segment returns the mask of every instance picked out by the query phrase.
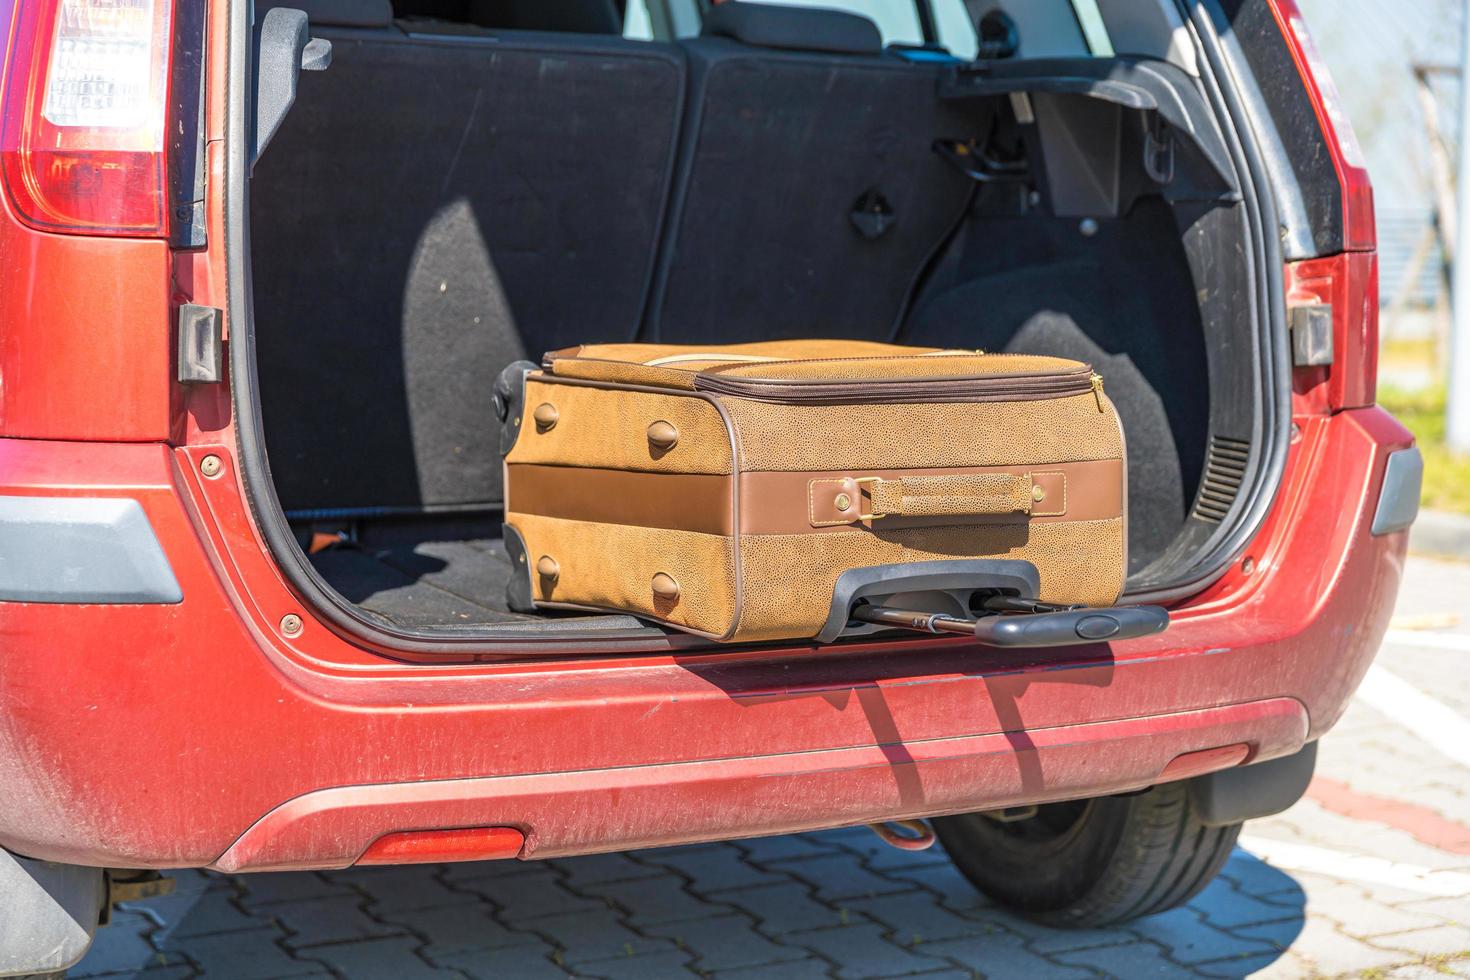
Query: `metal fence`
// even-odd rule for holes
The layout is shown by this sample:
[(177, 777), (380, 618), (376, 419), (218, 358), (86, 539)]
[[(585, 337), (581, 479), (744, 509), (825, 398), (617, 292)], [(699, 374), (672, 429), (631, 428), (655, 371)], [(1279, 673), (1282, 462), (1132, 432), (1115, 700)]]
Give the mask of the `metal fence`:
[[(1405, 309), (1433, 309), (1441, 303), (1445, 289), (1444, 255), (1434, 228), (1434, 215), (1431, 209), (1418, 210), (1380, 210), (1377, 214), (1380, 266), (1381, 302), (1385, 308), (1397, 302)], [(1405, 280), (1412, 274), (1412, 281)]]

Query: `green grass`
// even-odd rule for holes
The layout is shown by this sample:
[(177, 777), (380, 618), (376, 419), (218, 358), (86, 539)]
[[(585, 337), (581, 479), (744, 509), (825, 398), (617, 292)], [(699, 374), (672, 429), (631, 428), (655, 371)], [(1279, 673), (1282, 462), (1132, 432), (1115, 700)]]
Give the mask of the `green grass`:
[(1439, 354), (1438, 345), (1433, 338), (1413, 338), (1411, 339), (1385, 339), (1380, 346), (1380, 365), (1387, 367), (1415, 369), (1416, 368), (1432, 369)]
[(1389, 387), (1380, 387), (1378, 401), (1416, 435), (1425, 460), (1425, 476), (1422, 502), (1425, 508), (1470, 514), (1470, 455), (1451, 453), (1445, 446), (1445, 423), (1446, 389), (1442, 386), (1417, 391), (1405, 391)]

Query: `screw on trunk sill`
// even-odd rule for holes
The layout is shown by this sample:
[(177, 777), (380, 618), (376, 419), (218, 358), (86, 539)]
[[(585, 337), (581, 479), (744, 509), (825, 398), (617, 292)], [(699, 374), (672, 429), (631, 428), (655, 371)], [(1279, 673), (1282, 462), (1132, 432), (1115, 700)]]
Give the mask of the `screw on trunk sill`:
[(302, 634), (303, 628), (303, 622), (300, 616), (293, 614), (287, 614), (280, 622), (280, 630), (284, 636), (293, 638)]
[(200, 463), (200, 472), (207, 478), (215, 478), (222, 472), (223, 466), (221, 459), (216, 455), (211, 454), (204, 457)]

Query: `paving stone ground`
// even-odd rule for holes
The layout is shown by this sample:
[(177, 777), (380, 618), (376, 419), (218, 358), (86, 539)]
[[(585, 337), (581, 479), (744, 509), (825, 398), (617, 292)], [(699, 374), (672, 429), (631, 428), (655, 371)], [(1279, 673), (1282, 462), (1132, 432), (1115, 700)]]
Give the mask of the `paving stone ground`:
[[(1317, 781), (1308, 797), (1284, 815), (1251, 823), (1220, 877), (1186, 907), (1112, 930), (1049, 930), (999, 910), (972, 890), (938, 850), (913, 854), (889, 849), (861, 827), (802, 835), (524, 864), (459, 865), (232, 877), (200, 872), (179, 873), (174, 896), (122, 908), (71, 976), (413, 978), (711, 977), (774, 980), (843, 977), (1317, 977), (1416, 978), (1470, 975), (1470, 774), (1462, 747), (1450, 749), (1359, 698), (1321, 745)], [(1409, 565), (1397, 624), (1435, 635), (1470, 635), (1470, 567), (1415, 559)], [(1402, 629), (1384, 649), (1378, 664), (1470, 721), (1470, 653), (1402, 643)]]

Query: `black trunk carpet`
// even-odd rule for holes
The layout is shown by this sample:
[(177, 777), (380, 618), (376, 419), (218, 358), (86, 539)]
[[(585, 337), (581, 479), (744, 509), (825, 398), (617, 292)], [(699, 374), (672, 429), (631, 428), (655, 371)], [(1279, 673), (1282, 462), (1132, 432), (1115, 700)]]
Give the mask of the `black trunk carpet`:
[(344, 543), (310, 557), (317, 571), (346, 599), (399, 626), (411, 628), (450, 626), (468, 626), (538, 620), (542, 617), (513, 613), (506, 610), (506, 587), (512, 569), (499, 539), (410, 542)]

